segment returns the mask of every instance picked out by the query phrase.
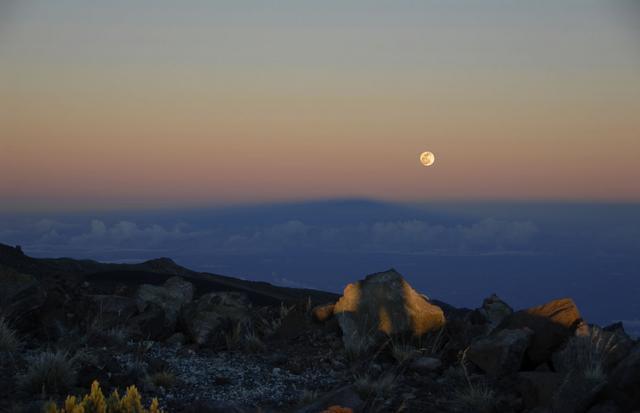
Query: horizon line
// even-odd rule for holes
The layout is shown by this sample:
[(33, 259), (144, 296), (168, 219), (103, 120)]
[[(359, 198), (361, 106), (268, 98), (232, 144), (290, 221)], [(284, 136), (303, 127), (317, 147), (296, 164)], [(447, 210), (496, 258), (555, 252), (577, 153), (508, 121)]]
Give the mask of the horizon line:
[(263, 201), (243, 201), (176, 203), (120, 202), (111, 204), (99, 203), (91, 203), (81, 207), (77, 207), (75, 202), (71, 205), (58, 204), (46, 205), (35, 202), (36, 206), (8, 205), (0, 206), (0, 214), (64, 213), (117, 212), (196, 211), (205, 210), (224, 210), (236, 208), (250, 208), (331, 203), (364, 203), (394, 205), (412, 205), (425, 206), (430, 204), (443, 205), (450, 205), (454, 204), (463, 205), (520, 204), (540, 205), (544, 204), (563, 205), (640, 205), (640, 199), (560, 198), (449, 198), (395, 200), (382, 198), (356, 197), (292, 198)]

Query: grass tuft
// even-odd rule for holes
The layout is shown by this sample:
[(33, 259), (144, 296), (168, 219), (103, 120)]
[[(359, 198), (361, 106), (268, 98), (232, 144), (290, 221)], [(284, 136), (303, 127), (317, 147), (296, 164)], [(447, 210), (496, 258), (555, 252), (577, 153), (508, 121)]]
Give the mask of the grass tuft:
[(395, 375), (387, 373), (377, 377), (373, 377), (369, 375), (357, 375), (355, 378), (354, 386), (357, 393), (364, 399), (370, 399), (383, 398), (391, 394), (395, 386)]
[(43, 395), (58, 395), (71, 390), (76, 383), (77, 375), (77, 361), (74, 357), (70, 357), (68, 352), (56, 351), (46, 351), (34, 357), (25, 373), (18, 378), (20, 387), (25, 391), (32, 395), (42, 394)]
[(20, 348), (21, 343), (14, 329), (12, 329), (7, 321), (4, 317), (0, 317), (0, 352), (14, 352)]
[(174, 374), (170, 372), (165, 370), (165, 371), (156, 372), (149, 377), (150, 381), (157, 387), (161, 387), (165, 389), (173, 388), (176, 382), (176, 378)]

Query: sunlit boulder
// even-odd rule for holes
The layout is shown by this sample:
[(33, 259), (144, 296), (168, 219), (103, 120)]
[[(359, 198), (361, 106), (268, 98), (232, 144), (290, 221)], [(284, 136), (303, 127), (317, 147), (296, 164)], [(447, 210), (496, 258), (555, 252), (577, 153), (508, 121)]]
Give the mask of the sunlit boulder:
[(420, 337), (429, 332), (437, 330), (444, 326), (445, 320), (444, 314), (441, 308), (433, 304), (424, 296), (415, 291), (399, 273), (392, 269), (388, 271), (369, 275), (365, 279), (347, 285), (342, 296), (336, 304), (333, 312), (338, 321), (343, 333), (343, 340), (346, 348), (356, 351), (365, 351), (372, 347), (383, 336), (395, 336)]

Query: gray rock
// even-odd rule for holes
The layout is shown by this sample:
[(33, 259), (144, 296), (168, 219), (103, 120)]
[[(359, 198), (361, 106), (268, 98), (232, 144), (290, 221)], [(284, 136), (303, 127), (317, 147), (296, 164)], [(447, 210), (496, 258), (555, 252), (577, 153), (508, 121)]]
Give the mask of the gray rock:
[(473, 342), (466, 353), (467, 358), (485, 372), (494, 377), (499, 377), (519, 371), (522, 365), (524, 355), (531, 341), (533, 334), (531, 330), (524, 328), (522, 329), (509, 329), (501, 330)]
[(606, 383), (604, 376), (598, 377), (592, 377), (585, 375), (583, 370), (579, 369), (575, 369), (564, 376), (562, 381), (555, 392), (552, 407), (553, 412), (574, 413), (581, 413), (586, 411), (597, 400), (600, 393), (605, 389)]
[(640, 409), (640, 344), (636, 343), (632, 350), (629, 353), (616, 367), (609, 376), (609, 384), (607, 389), (607, 393), (610, 398), (614, 399), (623, 411), (631, 411), (635, 409)]
[(334, 315), (337, 319), (343, 334), (343, 340), (346, 348), (361, 348), (365, 350), (373, 346), (381, 336), (395, 335), (420, 336), (443, 327), (445, 323), (444, 313), (441, 308), (431, 303), (422, 295), (416, 292), (404, 279), (401, 275), (394, 270), (369, 275), (364, 279), (348, 285), (345, 289), (343, 295), (336, 304), (334, 308)]
[(608, 400), (610, 401), (605, 401), (597, 404), (591, 407), (587, 412), (588, 413), (619, 413), (620, 411), (615, 403), (615, 402)]
[(146, 284), (141, 285), (138, 289), (136, 296), (139, 311), (143, 313), (149, 304), (153, 304), (157, 305), (164, 310), (168, 329), (173, 331), (180, 311), (183, 306), (192, 301), (194, 294), (194, 289), (193, 284), (179, 277), (171, 277), (161, 286)]
[(410, 365), (410, 369), (419, 373), (427, 373), (436, 371), (441, 368), (442, 364), (441, 360), (437, 358), (433, 357), (423, 357), (416, 358)]
[(530, 371), (528, 372), (521, 372), (516, 375), (515, 382), (515, 389), (522, 397), (525, 409), (530, 410), (536, 408), (550, 408), (553, 403), (553, 397), (558, 387), (562, 381), (562, 375), (555, 372), (546, 372)]
[(149, 303), (143, 312), (129, 319), (127, 323), (128, 330), (131, 332), (132, 336), (143, 339), (159, 340), (173, 333), (173, 329), (168, 329), (167, 326), (166, 313), (158, 304)]
[(513, 309), (495, 294), (493, 294), (489, 297), (484, 299), (482, 306), (479, 310), (480, 314), (482, 314), (489, 324), (491, 330), (502, 322), (502, 321), (513, 313)]
[(169, 345), (179, 347), (185, 344), (186, 342), (186, 337), (183, 333), (179, 332), (178, 332), (176, 333), (175, 333), (165, 340), (165, 343)]
[(201, 297), (197, 300), (185, 306), (182, 312), (181, 317), (186, 333), (190, 340), (200, 345), (213, 344), (222, 339), (222, 333), (221, 328), (226, 324), (233, 324), (247, 322), (249, 321), (249, 316), (250, 302), (245, 294), (237, 292), (215, 292), (206, 294)]

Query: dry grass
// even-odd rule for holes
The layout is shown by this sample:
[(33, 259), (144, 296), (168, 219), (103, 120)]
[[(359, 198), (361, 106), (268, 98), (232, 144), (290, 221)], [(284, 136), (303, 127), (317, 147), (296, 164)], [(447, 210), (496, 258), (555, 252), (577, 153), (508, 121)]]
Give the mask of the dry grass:
[(454, 392), (452, 403), (456, 408), (464, 412), (483, 413), (497, 412), (497, 398), (495, 393), (488, 385), (481, 383), (465, 387), (464, 387)]
[(356, 361), (360, 359), (364, 356), (368, 354), (373, 346), (373, 340), (368, 336), (359, 336), (346, 341), (344, 341), (345, 353), (346, 356), (349, 361)]
[(252, 329), (245, 332), (242, 339), (243, 343), (243, 348), (247, 351), (253, 353), (257, 353), (262, 352), (266, 350), (266, 346), (258, 336), (253, 329)]
[(374, 377), (367, 375), (358, 375), (355, 377), (354, 386), (357, 393), (364, 399), (370, 399), (383, 398), (391, 394), (395, 386), (395, 375), (387, 373), (378, 377)]
[(176, 382), (176, 378), (174, 374), (168, 371), (163, 371), (152, 374), (148, 379), (157, 387), (161, 387), (165, 389), (168, 389), (174, 386)]
[(44, 395), (61, 394), (70, 390), (75, 386), (77, 377), (77, 367), (78, 361), (75, 357), (71, 357), (67, 352), (57, 351), (46, 351), (33, 358), (26, 372), (18, 378), (20, 387), (25, 391), (32, 395), (40, 394)]
[(464, 384), (457, 386), (452, 395), (451, 404), (456, 410), (464, 412), (475, 413), (490, 413), (497, 412), (498, 406), (498, 399), (494, 390), (484, 381), (473, 383), (470, 376), (467, 368), (466, 349), (463, 353), (460, 362), (460, 370), (461, 376), (452, 372), (452, 374), (458, 378), (463, 380)]
[(299, 403), (301, 405), (305, 405), (310, 403), (314, 401), (318, 398), (319, 394), (318, 390), (314, 390), (304, 389), (300, 396)]
[(401, 364), (406, 362), (421, 355), (433, 356), (441, 353), (444, 343), (444, 327), (436, 331), (428, 333), (420, 337), (410, 337), (412, 338), (400, 337), (390, 338), (391, 346), (391, 354), (393, 358)]
[(4, 317), (0, 317), (0, 352), (14, 352), (20, 348), (21, 343), (14, 329), (12, 329), (7, 321)]
[(281, 302), (279, 310), (279, 316), (280, 320), (284, 319), (295, 307), (295, 305), (287, 306), (283, 305), (285, 304)]
[(130, 332), (126, 326), (116, 326), (106, 329), (101, 329), (96, 326), (89, 329), (87, 333), (87, 337), (86, 341), (95, 345), (110, 346), (123, 346), (130, 340), (131, 336)]
[(242, 350), (253, 353), (261, 352), (265, 350), (266, 346), (252, 327), (245, 322), (236, 322), (224, 335), (225, 343), (227, 350), (231, 351), (236, 350)]
[(396, 341), (392, 341), (391, 348), (391, 353), (394, 359), (399, 363), (404, 363), (415, 358), (420, 355), (420, 351), (414, 346), (410, 344), (403, 344)]
[(444, 347), (445, 341), (445, 334), (446, 326), (436, 331), (430, 332), (423, 336), (418, 339), (418, 346), (423, 354), (428, 355), (439, 355), (442, 351)]
[(242, 330), (243, 328), (242, 323), (236, 323), (228, 330), (224, 334), (225, 343), (227, 350), (231, 351), (240, 348), (241, 341), (242, 335)]
[(289, 306), (284, 305), (284, 303), (281, 303), (277, 311), (277, 315), (270, 317), (266, 317), (256, 313), (257, 328), (266, 336), (270, 336), (274, 335), (281, 326), (283, 321), (288, 315), (295, 307), (295, 305)]
[(567, 375), (578, 372), (586, 379), (595, 383), (603, 382), (606, 378), (605, 369), (605, 360), (611, 353), (617, 350), (618, 342), (615, 334), (606, 332), (599, 328), (595, 327), (591, 329), (589, 334), (584, 336), (575, 336), (570, 339), (563, 350), (554, 357), (554, 364), (557, 370)]

